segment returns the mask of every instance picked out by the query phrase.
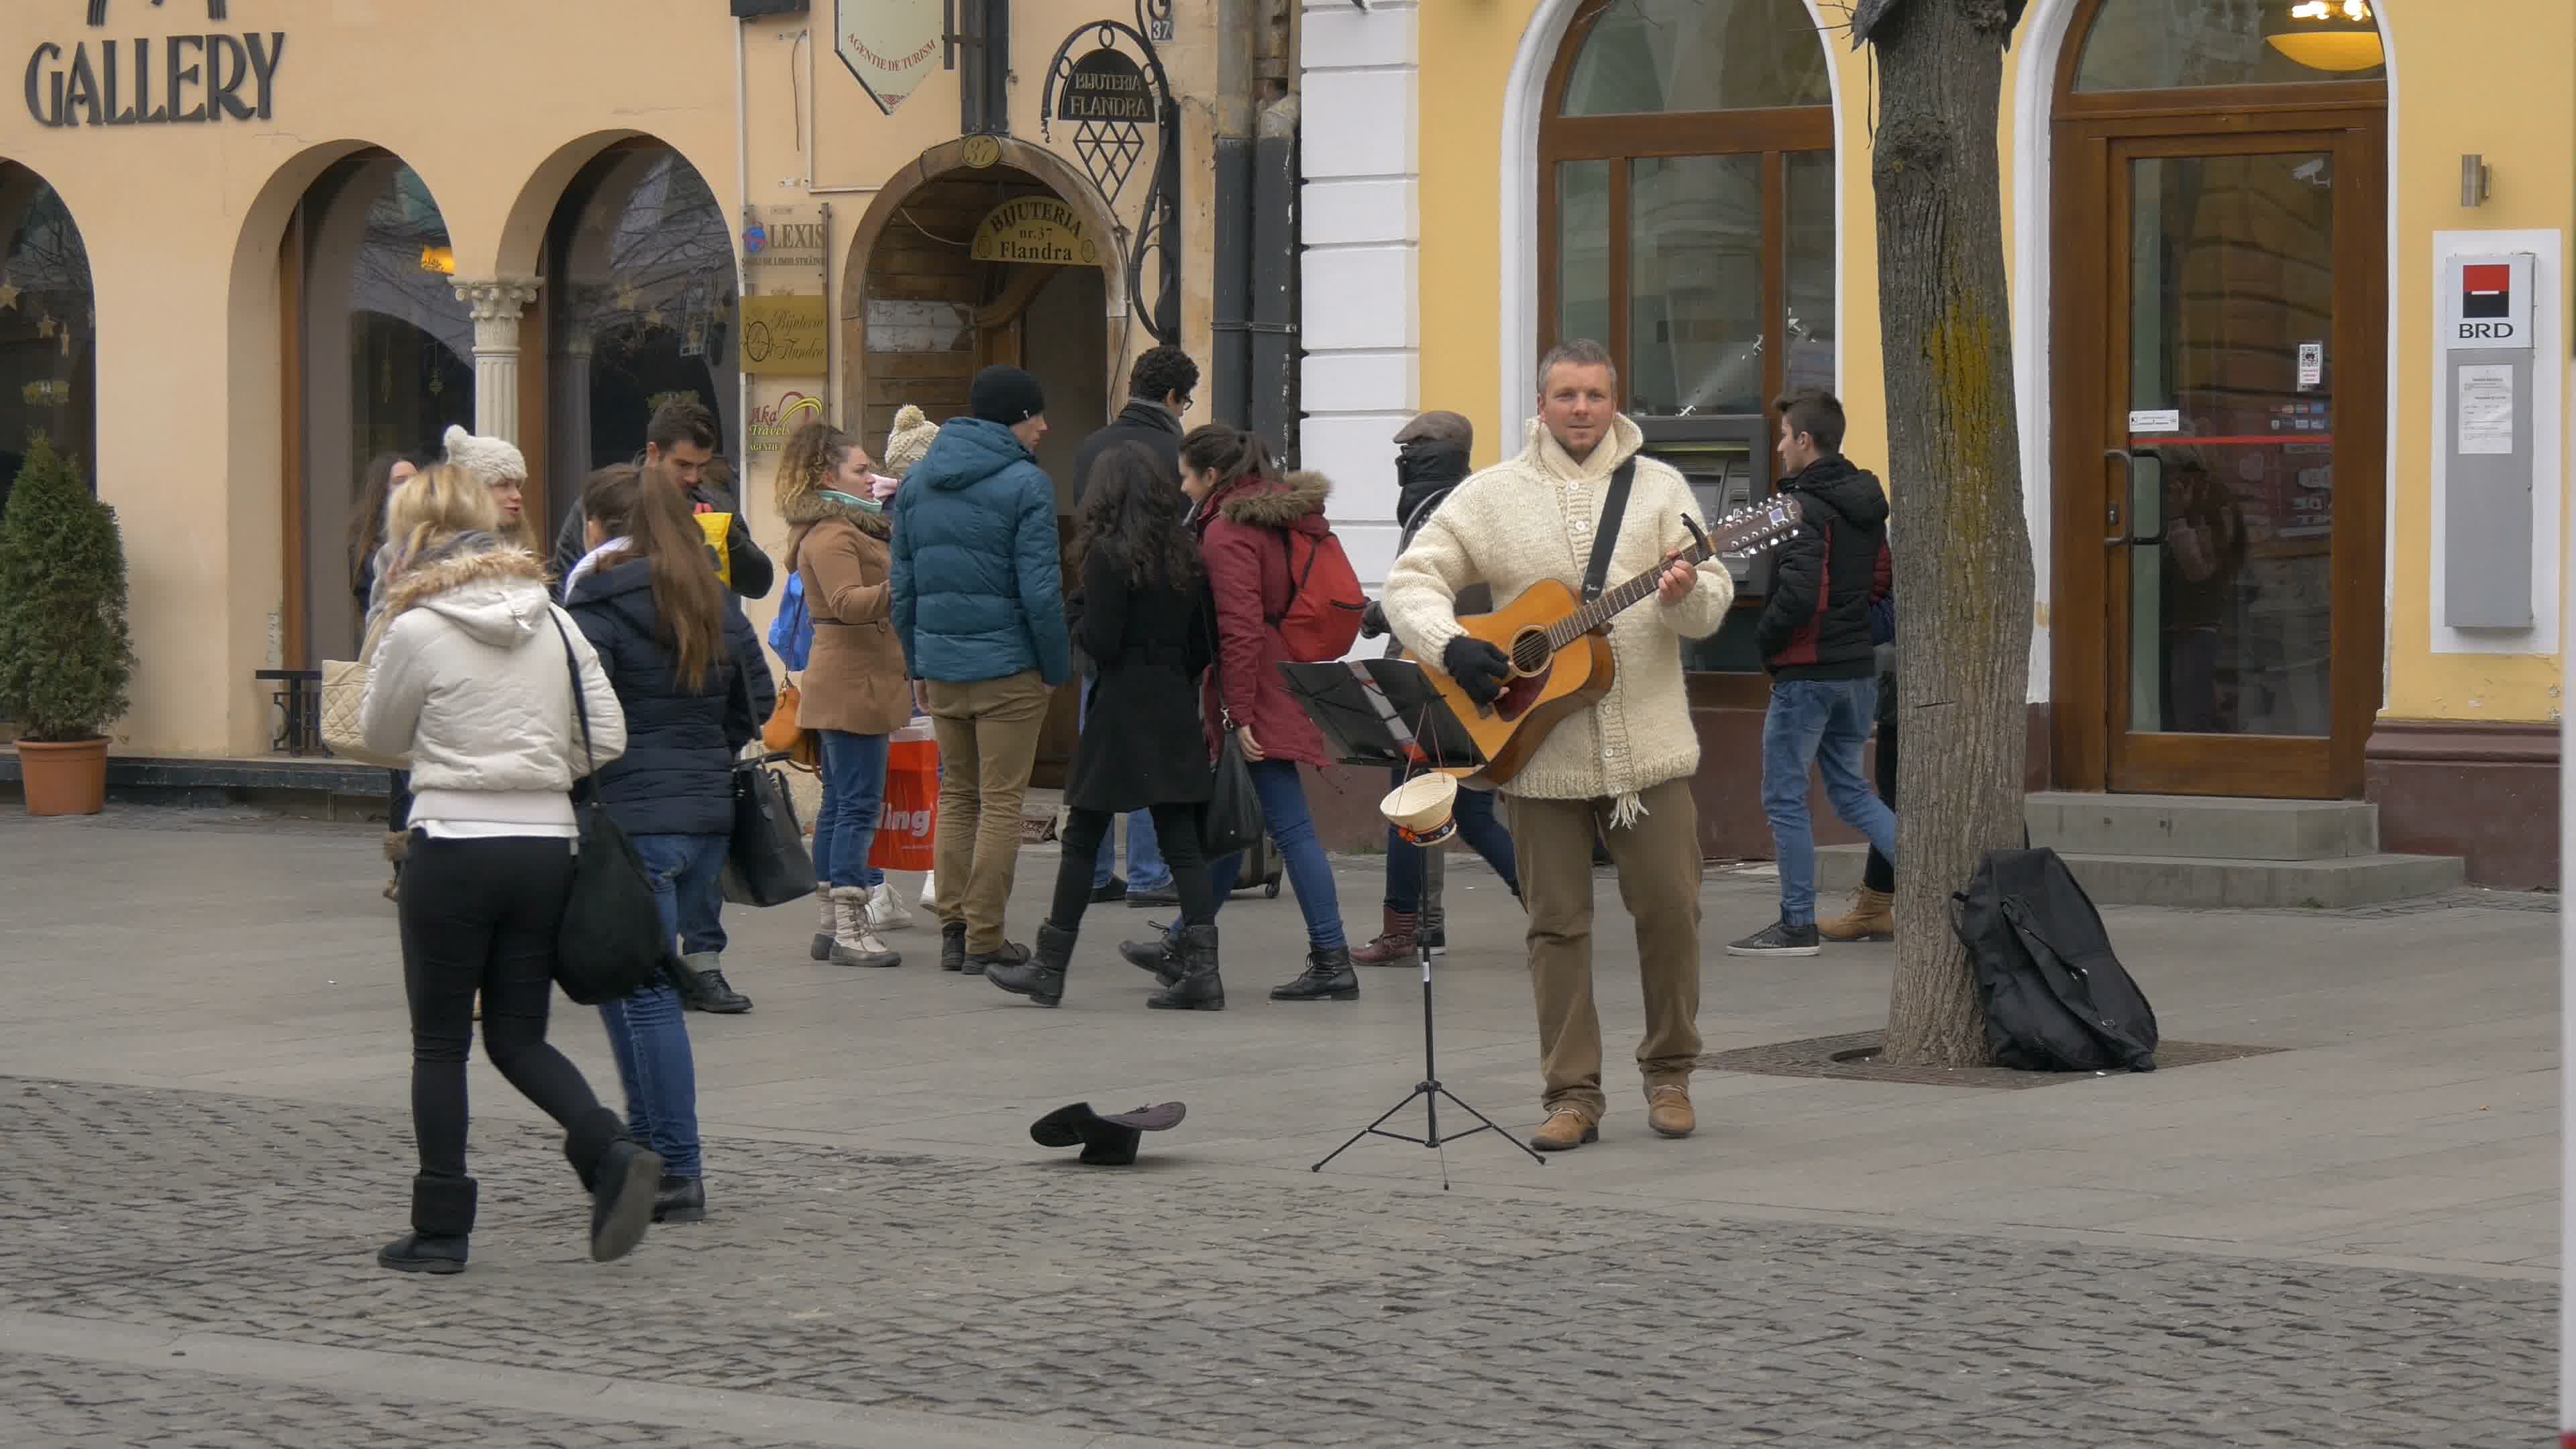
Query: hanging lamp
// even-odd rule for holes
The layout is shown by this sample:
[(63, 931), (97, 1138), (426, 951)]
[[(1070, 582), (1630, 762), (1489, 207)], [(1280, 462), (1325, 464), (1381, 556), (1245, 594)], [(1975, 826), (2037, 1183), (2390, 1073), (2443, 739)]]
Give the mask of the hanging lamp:
[(2306, 68), (2347, 74), (2383, 66), (2386, 52), (2369, 0), (2275, 0), (2265, 7), (2263, 25), (2264, 38), (2283, 55)]

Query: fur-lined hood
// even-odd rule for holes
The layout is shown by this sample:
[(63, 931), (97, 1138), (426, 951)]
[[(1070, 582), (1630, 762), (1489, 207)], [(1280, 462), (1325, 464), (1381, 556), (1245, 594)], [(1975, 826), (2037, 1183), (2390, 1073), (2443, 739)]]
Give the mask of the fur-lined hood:
[(836, 519), (848, 522), (870, 536), (881, 539), (891, 537), (892, 519), (882, 510), (869, 510), (833, 499), (828, 490), (812, 488), (781, 499), (782, 516), (791, 529), (803, 530), (820, 523)]
[(1320, 521), (1333, 483), (1323, 474), (1312, 471), (1297, 471), (1276, 482), (1246, 482), (1237, 484), (1212, 499), (1217, 516), (1240, 525), (1276, 528), (1294, 528), (1310, 517)]
[(404, 573), (394, 584), (387, 610), (389, 622), (416, 608), (436, 613), (484, 644), (513, 648), (536, 634), (550, 616), (550, 591), (544, 566), (525, 548), (497, 546), (425, 562)]

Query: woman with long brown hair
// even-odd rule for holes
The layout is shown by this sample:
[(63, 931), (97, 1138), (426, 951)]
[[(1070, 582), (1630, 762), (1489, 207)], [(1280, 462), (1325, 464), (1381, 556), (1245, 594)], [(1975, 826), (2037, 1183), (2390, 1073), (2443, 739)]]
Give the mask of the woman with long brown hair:
[(597, 653), (627, 720), (627, 745), (621, 760), (602, 769), (593, 786), (612, 819), (629, 835), (651, 879), (666, 941), (678, 940), (677, 988), (658, 984), (600, 1008), (626, 1092), (628, 1124), (664, 1161), (656, 1220), (697, 1221), (705, 1212), (692, 1054), (682, 1004), (720, 1011), (749, 1008), (722, 979), (719, 877), (733, 824), (732, 762), (774, 705), (773, 685), (753, 629), (716, 574), (703, 536), (677, 483), (632, 466), (615, 466), (591, 475), (581, 500), (588, 551), (567, 579), (567, 609)]
[[(1293, 532), (1323, 533), (1330, 480), (1312, 471), (1281, 475), (1259, 435), (1214, 423), (1186, 435), (1179, 454), (1183, 489), (1197, 505), (1193, 514), (1213, 604), (1217, 658), (1202, 690), (1202, 717), (1212, 758), (1225, 731), (1234, 733), (1304, 919), (1310, 941), (1305, 971), (1271, 990), (1272, 1000), (1355, 1000), (1359, 993), (1331, 869), (1313, 825), (1297, 764), (1320, 768), (1330, 763), (1320, 730), (1287, 691), (1277, 666), (1291, 658), (1277, 622), (1294, 599), (1288, 536)], [(1178, 978), (1186, 956), (1182, 922), (1161, 940), (1122, 946), (1129, 960), (1168, 981)], [(1220, 910), (1232, 888), (1242, 861), (1237, 854), (1212, 863), (1213, 889)]]
[(817, 421), (799, 428), (785, 443), (776, 477), (779, 510), (791, 529), (785, 562), (799, 582), (813, 625), (812, 647), (799, 686), (798, 720), (820, 736), (822, 798), (815, 824), (813, 855), (823, 915), (813, 954), (846, 966), (896, 967), (902, 959), (878, 934), (911, 921), (869, 856), (880, 816), (892, 732), (906, 725), (913, 709), (904, 656), (891, 624), (889, 521), (878, 498), (880, 478), (857, 439)]
[(1212, 653), (1199, 550), (1185, 518), (1187, 502), (1150, 446), (1130, 440), (1102, 453), (1085, 482), (1075, 555), (1084, 606), (1074, 636), (1096, 671), (1087, 724), (1079, 736), (1064, 793), (1068, 812), (1052, 905), (1029, 961), (987, 967), (993, 985), (1051, 1008), (1059, 1004), (1081, 919), (1092, 898), (1095, 866), (1102, 840), (1118, 815), (1149, 808), (1180, 899), (1180, 956), (1168, 986), (1146, 1003), (1157, 1009), (1222, 1010), (1215, 895), (1199, 847), (1198, 809), (1210, 798), (1212, 777), (1198, 720), (1196, 682)]

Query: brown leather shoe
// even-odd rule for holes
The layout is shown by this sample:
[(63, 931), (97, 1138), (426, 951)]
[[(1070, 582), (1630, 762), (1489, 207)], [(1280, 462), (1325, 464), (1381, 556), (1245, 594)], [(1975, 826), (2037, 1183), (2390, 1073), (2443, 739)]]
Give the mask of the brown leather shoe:
[(1599, 1140), (1598, 1126), (1584, 1117), (1580, 1111), (1570, 1107), (1560, 1107), (1551, 1112), (1547, 1120), (1528, 1140), (1531, 1147), (1540, 1151), (1567, 1151)]
[(1895, 928), (1892, 894), (1873, 890), (1864, 886), (1856, 890), (1850, 907), (1841, 917), (1817, 921), (1818, 934), (1826, 940), (1841, 942), (1862, 941), (1893, 941)]
[(1650, 1088), (1646, 1094), (1649, 1105), (1648, 1122), (1652, 1130), (1666, 1138), (1685, 1138), (1695, 1130), (1695, 1114), (1685, 1086), (1677, 1084), (1665, 1084)]

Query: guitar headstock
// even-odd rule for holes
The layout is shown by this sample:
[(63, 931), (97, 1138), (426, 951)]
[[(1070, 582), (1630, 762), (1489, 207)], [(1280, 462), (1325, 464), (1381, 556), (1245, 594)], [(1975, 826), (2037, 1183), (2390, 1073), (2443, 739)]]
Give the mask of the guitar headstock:
[[(1776, 547), (1794, 534), (1803, 519), (1803, 504), (1794, 494), (1780, 494), (1747, 508), (1739, 509), (1717, 520), (1701, 535), (1706, 556), (1745, 555)], [(1692, 532), (1700, 534), (1696, 524)]]

